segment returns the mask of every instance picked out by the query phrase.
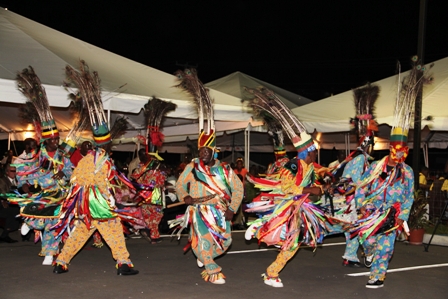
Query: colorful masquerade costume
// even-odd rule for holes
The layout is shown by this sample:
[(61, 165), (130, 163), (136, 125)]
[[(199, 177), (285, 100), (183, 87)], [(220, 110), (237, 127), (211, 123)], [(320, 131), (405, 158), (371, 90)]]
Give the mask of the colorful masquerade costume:
[(206, 162), (197, 158), (187, 165), (176, 183), (176, 191), (179, 199), (184, 200), (189, 196), (194, 201), (188, 207), (184, 216), (182, 227), (186, 227), (190, 223), (190, 238), (191, 246), (198, 260), (198, 265), (205, 265), (205, 269), (202, 273), (203, 280), (218, 284), (225, 284), (225, 277), (221, 272), (221, 268), (215, 263), (214, 258), (224, 253), (231, 244), (231, 234), (230, 219), (226, 218), (237, 211), (243, 199), (244, 189), (242, 182), (228, 165), (221, 165), (218, 160), (214, 159), (214, 155), (216, 148), (216, 139), (214, 119), (213, 101), (210, 97), (209, 92), (198, 78), (195, 70), (187, 69), (183, 72), (178, 70), (177, 74), (179, 81), (178, 86), (190, 94), (198, 112), (199, 135), (198, 142), (199, 153), (205, 153)]
[(412, 169), (404, 163), (408, 153), (407, 138), (415, 105), (415, 100), (424, 83), (430, 82), (430, 78), (424, 75), (425, 68), (418, 64), (418, 59), (416, 56), (412, 58), (414, 65), (409, 75), (400, 82), (394, 108), (394, 123), (391, 130), (390, 147), (390, 153), (380, 161), (373, 162), (362, 177), (355, 195), (357, 206), (361, 208), (363, 215), (358, 221), (352, 233), (358, 235), (367, 256), (374, 256), (370, 271), (370, 280), (366, 283), (366, 288), (382, 288), (390, 259), (394, 250), (394, 244), (397, 234), (401, 230), (400, 225), (408, 219), (414, 198), (414, 177)]
[(76, 227), (67, 240), (60, 254), (56, 259), (56, 263), (60, 265), (66, 266), (94, 232), (98, 230), (111, 249), (113, 257), (117, 262), (118, 267), (126, 263), (129, 267), (133, 267), (129, 258), (129, 254), (126, 248), (121, 222), (116, 210), (114, 196), (111, 192), (112, 187), (110, 181), (114, 178), (115, 168), (111, 162), (109, 157), (103, 149), (97, 149), (88, 153), (78, 164), (73, 173), (71, 183), (71, 188), (68, 196), (63, 206), (61, 218), (62, 222), (54, 227), (61, 233), (65, 223), (69, 224), (73, 216), (75, 217)]
[[(360, 181), (361, 177), (369, 165), (369, 160), (373, 159), (366, 153), (373, 148), (374, 142), (374, 135), (378, 128), (374, 115), (375, 107), (375, 103), (379, 95), (380, 89), (377, 85), (367, 84), (366, 86), (359, 88), (353, 90), (354, 102), (355, 106), (356, 116), (350, 120), (351, 127), (353, 128), (357, 136), (358, 141), (358, 148), (347, 157), (336, 169), (333, 173), (337, 173), (340, 168), (345, 166), (341, 179), (347, 182), (348, 178), (350, 182), (346, 187), (351, 189), (355, 188)], [(360, 244), (357, 236), (352, 236), (348, 231), (344, 232), (346, 240), (346, 247), (343, 257), (343, 266), (360, 266), (357, 252)], [(345, 195), (346, 202), (351, 213), (347, 213), (349, 216), (347, 220), (351, 223), (355, 221), (356, 202), (353, 198), (353, 193), (344, 190), (345, 194), (350, 193), (350, 195)]]
[[(342, 179), (350, 179), (350, 185), (355, 186), (361, 181), (361, 177), (369, 165), (368, 161), (370, 157), (367, 153), (363, 152), (348, 162), (345, 167), (342, 175)], [(359, 240), (355, 235), (352, 239), (349, 232), (345, 232), (346, 242), (346, 248), (344, 254), (342, 258), (348, 261), (355, 262), (359, 263), (359, 259), (357, 253), (359, 246)], [(351, 210), (356, 211), (356, 203), (352, 195), (348, 198), (346, 195), (346, 202), (349, 206)]]
[(109, 247), (116, 262), (118, 275), (131, 275), (138, 274), (138, 271), (133, 269), (126, 246), (122, 226), (115, 203), (113, 188), (111, 181), (117, 177), (117, 172), (106, 150), (100, 147), (107, 148), (111, 141), (111, 136), (104, 112), (101, 97), (100, 79), (96, 71), (91, 74), (85, 62), (81, 60), (79, 72), (67, 64), (66, 71), (68, 79), (77, 85), (80, 94), (89, 112), (94, 141), (97, 147), (80, 160), (73, 173), (70, 183), (70, 190), (62, 208), (60, 221), (54, 228), (59, 234), (63, 233), (70, 223), (75, 219), (75, 227), (56, 260), (53, 272), (58, 274), (68, 272), (67, 265), (94, 232), (98, 230)]
[[(405, 221), (408, 219), (414, 196), (414, 181), (413, 170), (403, 162), (394, 167), (386, 166), (390, 157), (386, 156), (380, 161), (373, 162), (364, 174), (362, 178), (363, 183), (369, 182), (365, 188), (361, 188), (356, 191), (356, 200), (359, 207), (366, 206), (371, 213), (371, 219), (360, 219), (367, 223), (357, 232), (367, 255), (374, 254), (374, 258), (370, 272), (370, 279), (377, 280), (384, 280), (387, 270), (389, 261), (393, 253), (395, 240), (397, 236), (397, 230), (393, 230), (385, 233), (375, 234), (375, 229), (380, 229), (382, 224), (387, 220), (387, 216), (394, 217), (394, 224), (396, 217)], [(391, 214), (396, 210), (396, 215)]]
[(221, 273), (222, 268), (215, 263), (214, 258), (223, 254), (231, 244), (231, 228), (230, 221), (225, 221), (224, 212), (228, 209), (236, 213), (243, 197), (243, 186), (240, 180), (228, 165), (222, 166), (217, 159), (213, 167), (205, 166), (196, 158), (187, 166), (178, 179), (176, 185), (176, 190), (178, 197), (182, 199), (189, 195), (198, 201), (196, 204), (188, 206), (185, 216), (190, 225), (190, 234), (189, 239), (191, 243), (191, 247), (199, 261), (205, 265), (205, 270), (202, 274), (205, 280), (213, 281), (218, 278)]
[[(47, 99), (45, 90), (36, 74), (31, 66), (17, 75), (18, 90), (27, 98), (27, 103), (21, 113), (28, 116), (33, 122), (36, 133), (42, 144), (38, 153), (27, 160), (18, 160), (16, 165), (17, 171), (18, 187), (31, 189), (31, 187), (41, 190), (27, 197), (23, 195), (18, 198), (11, 198), (12, 201), (17, 201), (22, 208), (20, 213), (26, 220), (27, 225), (37, 230), (43, 231), (42, 238), (42, 250), (40, 254), (46, 256), (52, 260), (52, 256), (56, 254), (58, 250), (59, 241), (55, 237), (55, 233), (49, 230), (57, 221), (60, 206), (66, 195), (66, 180), (69, 180), (72, 173), (72, 165), (69, 159), (65, 157), (63, 152), (56, 148), (52, 151), (48, 151), (47, 143), (51, 142), (55, 143), (59, 141), (59, 133), (52, 115)], [(59, 178), (59, 174), (64, 176)]]
[(322, 241), (324, 236), (334, 231), (326, 221), (326, 217), (322, 211), (308, 199), (308, 194), (302, 192), (304, 188), (313, 186), (315, 176), (313, 163), (308, 164), (299, 159), (292, 159), (281, 171), (281, 179), (282, 191), (284, 195), (283, 199), (276, 200), (274, 209), (272, 213), (266, 215), (252, 223), (246, 234), (251, 234), (253, 230), (254, 235), (260, 242), (281, 247), (281, 250), (276, 259), (266, 270), (265, 280), (278, 280), (279, 273), (290, 259), (295, 255), (301, 244), (306, 244), (311, 246), (315, 246)]
[[(315, 246), (322, 241), (325, 234), (329, 234), (333, 230), (329, 224), (322, 210), (308, 199), (309, 191), (318, 189), (315, 183), (316, 178), (312, 154), (316, 149), (311, 136), (307, 134), (304, 126), (273, 92), (264, 88), (254, 89), (245, 88), (256, 97), (250, 101), (250, 105), (259, 116), (261, 112), (270, 114), (272, 118), (278, 121), (293, 143), (299, 156), (284, 164), (278, 171), (278, 175), (271, 175), (274, 180), (253, 179), (258, 185), (262, 186), (267, 190), (276, 190), (276, 194), (261, 194), (259, 203), (263, 203), (263, 198), (267, 198), (268, 205), (261, 205), (261, 209), (260, 218), (251, 223), (246, 232), (246, 239), (253, 237), (266, 244), (280, 246), (281, 250), (276, 259), (267, 269), (266, 274), (262, 274), (265, 284), (275, 287), (283, 287), (282, 281), (278, 278), (280, 272), (297, 251), (302, 243)], [(251, 205), (258, 204), (254, 201)]]
[[(72, 164), (62, 151), (58, 150), (52, 153), (48, 153), (43, 144), (39, 153), (33, 160), (16, 165), (17, 169), (18, 187), (22, 187), (25, 184), (36, 187), (40, 187), (41, 191), (27, 198), (20, 199), (19, 203), (22, 207), (21, 214), (24, 218), (27, 225), (36, 230), (43, 231), (41, 255), (48, 256), (56, 255), (60, 239), (57, 240), (54, 232), (49, 230), (57, 221), (60, 206), (67, 193), (64, 179), (60, 180), (56, 180), (53, 176), (60, 171), (64, 173), (66, 178), (70, 178), (72, 171)], [(38, 211), (43, 212), (40, 216)]]
[(137, 183), (150, 187), (152, 191), (140, 191), (137, 196), (137, 200), (142, 202), (140, 208), (145, 225), (150, 231), (150, 236), (151, 242), (157, 242), (160, 238), (159, 225), (163, 217), (163, 209), (165, 205), (165, 198), (164, 189), (166, 177), (166, 173), (159, 169), (158, 165), (160, 165), (158, 161), (150, 158), (151, 160), (146, 163), (140, 163), (139, 167), (134, 172), (131, 177), (137, 181)]
[(139, 156), (142, 160), (135, 171), (131, 174), (131, 178), (137, 181), (138, 184), (143, 185), (144, 189), (138, 192), (136, 200), (141, 202), (141, 213), (146, 226), (150, 232), (150, 237), (145, 230), (143, 233), (145, 238), (153, 244), (160, 242), (159, 225), (163, 217), (163, 210), (165, 207), (165, 189), (166, 173), (162, 164), (163, 159), (158, 155), (157, 148), (162, 146), (164, 139), (164, 135), (159, 131), (164, 117), (168, 113), (175, 110), (177, 106), (175, 104), (153, 97), (144, 105), (145, 125), (147, 129), (146, 148), (145, 155), (140, 157), (140, 151)]

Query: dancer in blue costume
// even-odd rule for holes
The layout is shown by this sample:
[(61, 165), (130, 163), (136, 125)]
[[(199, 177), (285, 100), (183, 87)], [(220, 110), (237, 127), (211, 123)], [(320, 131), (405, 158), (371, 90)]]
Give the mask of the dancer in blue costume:
[[(375, 85), (368, 84), (364, 87), (358, 88), (353, 91), (355, 105), (356, 115), (351, 121), (354, 131), (356, 132), (359, 143), (357, 150), (353, 152), (340, 164), (343, 164), (335, 169), (338, 170), (342, 165), (343, 169), (343, 173), (341, 177), (341, 181), (350, 182), (350, 187), (355, 187), (360, 181), (361, 177), (364, 173), (369, 165), (369, 160), (373, 159), (370, 155), (373, 150), (374, 142), (374, 132), (378, 130), (377, 124), (374, 118), (374, 105), (379, 94), (380, 88)], [(354, 267), (361, 267), (357, 252), (360, 244), (357, 236), (351, 238), (350, 233), (345, 231), (346, 243), (346, 247), (343, 257), (343, 266)], [(356, 206), (353, 194), (346, 196), (346, 202), (350, 207), (352, 213), (356, 213)], [(366, 260), (365, 265), (369, 268), (371, 260)], [(343, 165), (346, 163), (345, 168)]]
[(352, 233), (358, 235), (367, 256), (374, 255), (371, 267), (369, 280), (366, 285), (367, 288), (378, 288), (383, 287), (389, 262), (393, 254), (395, 241), (402, 228), (406, 231), (408, 230), (406, 224), (414, 198), (414, 179), (413, 170), (404, 162), (408, 154), (407, 138), (415, 104), (415, 100), (424, 83), (431, 81), (424, 73), (425, 68), (418, 64), (418, 58), (413, 57), (414, 66), (407, 77), (402, 80), (396, 100), (394, 111), (394, 124), (391, 131), (390, 146), (390, 154), (379, 161), (373, 162), (362, 177), (356, 193), (357, 206), (360, 207), (360, 212), (363, 216), (359, 221)]
[[(49, 229), (57, 222), (60, 205), (66, 196), (66, 183), (70, 178), (73, 168), (72, 164), (63, 151), (59, 149), (59, 133), (51, 113), (45, 91), (32, 67), (29, 67), (17, 75), (19, 90), (28, 98), (27, 109), (32, 110), (30, 117), (34, 123), (35, 129), (41, 140), (40, 151), (29, 160), (21, 160), (17, 166), (18, 187), (28, 194), (18, 198), (11, 198), (12, 202), (17, 200), (22, 207), (21, 214), (25, 219), (26, 224), (33, 229), (43, 232), (41, 237), (42, 245), (41, 255), (46, 256), (42, 265), (51, 265), (53, 261), (53, 256), (57, 254), (60, 240), (55, 238), (55, 233)], [(41, 190), (35, 194), (30, 192), (34, 190)]]

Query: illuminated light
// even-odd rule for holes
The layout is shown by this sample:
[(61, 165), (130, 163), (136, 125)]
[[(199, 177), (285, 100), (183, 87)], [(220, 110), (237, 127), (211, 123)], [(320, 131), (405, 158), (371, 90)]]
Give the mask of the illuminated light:
[(24, 135), (25, 139), (28, 138), (33, 138), (34, 134), (33, 132), (27, 131), (23, 133), (25, 134)]

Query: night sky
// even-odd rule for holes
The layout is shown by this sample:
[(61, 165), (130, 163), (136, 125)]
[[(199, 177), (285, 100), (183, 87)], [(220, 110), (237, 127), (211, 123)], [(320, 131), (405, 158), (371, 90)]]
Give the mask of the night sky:
[[(196, 67), (203, 82), (208, 82), (238, 71), (314, 100), (318, 100), (337, 93), (396, 74), (396, 62), (401, 61), (403, 71), (409, 69), (409, 58), (417, 53), (419, 14), (420, 0), (368, 1), (364, 0), (288, 1), (190, 1), (186, 0), (170, 1), (0, 1), (0, 5), (16, 13), (94, 45), (165, 72), (172, 73), (186, 64)], [(448, 0), (427, 0), (427, 20), (424, 62), (431, 62), (448, 56)]]

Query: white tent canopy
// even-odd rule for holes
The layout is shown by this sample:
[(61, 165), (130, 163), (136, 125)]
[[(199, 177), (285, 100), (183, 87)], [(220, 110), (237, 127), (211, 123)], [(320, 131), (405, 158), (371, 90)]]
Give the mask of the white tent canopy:
[[(293, 113), (303, 122), (309, 132), (316, 130), (319, 132), (346, 132), (350, 130), (349, 123), (349, 119), (355, 116), (355, 109), (353, 103), (353, 95), (352, 90), (296, 108), (292, 109)], [(448, 97), (448, 57), (434, 62), (434, 67), (429, 70), (434, 79), (432, 84), (424, 86), (423, 94), (422, 117), (432, 116), (435, 120), (431, 121), (422, 120), (422, 127), (427, 126), (432, 130), (437, 131), (444, 131), (448, 130), (448, 109), (446, 105)], [(394, 105), (397, 92), (398, 80), (398, 75), (396, 75), (373, 83), (380, 86), (380, 93), (375, 106), (375, 111), (376, 119), (379, 124), (384, 124), (393, 125), (393, 117)], [(406, 76), (410, 71), (401, 73), (402, 77)]]
[[(102, 81), (104, 108), (108, 110), (124, 112), (139, 113), (149, 96), (154, 96), (174, 102), (178, 108), (167, 116), (175, 118), (197, 119), (196, 112), (191, 107), (188, 95), (173, 87), (176, 83), (176, 77), (172, 75), (141, 64), (102, 49), (57, 31), (4, 9), (0, 9), (0, 102), (24, 103), (25, 99), (17, 90), (14, 80), (17, 72), (31, 65), (35, 70), (45, 87), (50, 105), (54, 107), (67, 107), (70, 103), (67, 99), (67, 91), (61, 86), (65, 77), (64, 71), (67, 64), (77, 68), (79, 64), (79, 59), (85, 60), (91, 69), (98, 72)], [(209, 91), (215, 102), (215, 119), (226, 121), (249, 121), (251, 117), (239, 98), (214, 90)]]
[[(0, 9), (0, 83), (0, 139), (21, 140), (29, 136), (32, 128), (18, 119), (18, 108), (25, 102), (25, 98), (17, 89), (15, 79), (17, 72), (31, 65), (35, 70), (45, 87), (50, 105), (55, 119), (62, 136), (71, 128), (72, 122), (69, 110), (68, 92), (62, 85), (65, 75), (65, 66), (70, 65), (77, 68), (80, 59), (85, 60), (91, 69), (98, 72), (102, 83), (104, 108), (108, 111), (111, 123), (118, 117), (123, 115), (129, 119), (132, 129), (117, 143), (135, 142), (138, 134), (144, 135), (142, 107), (152, 95), (177, 104), (177, 109), (169, 113), (163, 124), (163, 132), (166, 137), (165, 142), (168, 147), (169, 142), (185, 141), (186, 137), (197, 138), (197, 114), (189, 101), (189, 96), (174, 87), (176, 83), (176, 77), (172, 75), (141, 64), (107, 51), (57, 31), (4, 9)], [(243, 86), (254, 87), (262, 85), (275, 91), (285, 102), (288, 107), (294, 107), (311, 102), (310, 100), (239, 72), (237, 72), (209, 83), (210, 93), (214, 100), (216, 128), (221, 136), (225, 131), (229, 134), (239, 130), (262, 125), (262, 121), (252, 121), (252, 115), (241, 101), (244, 97)], [(133, 150), (134, 144), (126, 147), (121, 146), (120, 150)]]
[[(349, 119), (355, 116), (355, 109), (353, 103), (353, 92), (351, 90), (316, 102), (292, 109), (293, 113), (302, 121), (309, 132), (317, 131), (325, 134), (320, 135), (322, 148), (332, 148), (332, 135), (338, 143), (333, 145), (337, 148), (341, 148), (341, 142), (345, 142), (342, 136), (346, 136), (350, 130)], [(422, 115), (423, 119), (421, 124), (422, 128), (426, 127), (426, 131), (422, 131), (422, 142), (433, 148), (446, 148), (448, 145), (448, 134), (443, 131), (448, 131), (448, 110), (447, 106), (448, 94), (448, 57), (434, 62), (433, 67), (429, 69), (429, 73), (433, 78), (433, 83), (424, 86), (423, 93)], [(375, 111), (376, 119), (379, 124), (389, 125), (393, 125), (393, 113), (398, 84), (398, 75), (375, 82), (380, 88), (380, 93), (375, 106)], [(383, 139), (377, 140), (383, 143), (389, 138), (388, 134), (379, 134)], [(409, 71), (401, 73), (401, 79), (409, 73)], [(424, 119), (430, 115), (434, 119), (430, 121)], [(427, 68), (431, 65), (427, 63)], [(411, 132), (408, 137), (412, 137)]]
[(312, 103), (313, 101), (304, 97), (291, 92), (271, 84), (250, 76), (241, 72), (234, 72), (234, 73), (213, 81), (206, 84), (207, 87), (214, 89), (241, 99), (246, 99), (248, 95), (246, 91), (245, 93), (244, 87), (255, 88), (262, 86), (267, 88), (273, 91), (282, 101), (290, 109), (307, 104)]

